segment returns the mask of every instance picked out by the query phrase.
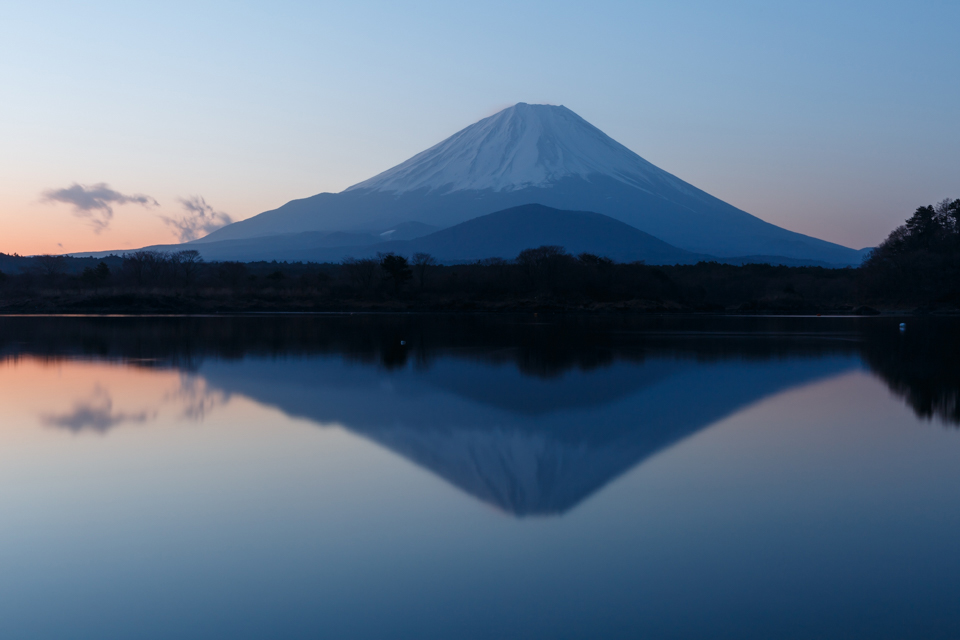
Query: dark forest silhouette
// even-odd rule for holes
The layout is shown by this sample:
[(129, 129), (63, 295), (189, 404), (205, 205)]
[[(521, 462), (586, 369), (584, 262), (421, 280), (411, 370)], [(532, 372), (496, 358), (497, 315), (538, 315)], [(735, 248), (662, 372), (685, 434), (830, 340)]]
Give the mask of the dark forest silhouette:
[(945, 200), (934, 206), (921, 207), (902, 225), (892, 232), (884, 242), (873, 251), (861, 269), (865, 294), (889, 300), (931, 305), (960, 306), (960, 199)]
[(168, 252), (141, 251), (100, 259), (59, 256), (20, 257), (0, 254), (0, 312), (161, 312), (387, 310), (593, 310), (664, 312), (876, 313), (873, 309), (960, 309), (960, 200), (945, 200), (937, 205), (922, 207), (883, 242), (859, 268), (792, 267), (763, 264), (736, 265), (706, 262), (690, 265), (656, 266), (639, 263), (618, 263), (603, 256), (585, 253), (575, 256), (554, 245), (531, 248), (510, 259), (494, 257), (467, 264), (440, 264), (427, 253), (403, 256), (383, 252), (375, 258), (345, 259), (341, 263), (205, 262), (196, 250)]

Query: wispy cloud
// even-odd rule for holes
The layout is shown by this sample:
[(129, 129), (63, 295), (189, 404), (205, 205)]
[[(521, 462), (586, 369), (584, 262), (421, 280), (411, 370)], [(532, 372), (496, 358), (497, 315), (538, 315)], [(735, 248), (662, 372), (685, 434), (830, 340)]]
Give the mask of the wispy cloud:
[(171, 226), (181, 242), (193, 240), (232, 223), (232, 219), (228, 214), (214, 210), (212, 206), (208, 205), (201, 196), (193, 196), (189, 198), (180, 198), (179, 201), (185, 213), (178, 218), (162, 215), (161, 217), (167, 225)]
[(68, 188), (52, 189), (43, 192), (43, 200), (49, 202), (58, 202), (72, 205), (75, 215), (87, 221), (93, 228), (95, 232), (99, 233), (108, 227), (113, 217), (113, 206), (127, 204), (137, 204), (147, 207), (159, 206), (157, 201), (152, 197), (141, 194), (126, 195), (112, 189), (105, 183), (99, 183), (92, 185), (82, 185), (75, 183)]

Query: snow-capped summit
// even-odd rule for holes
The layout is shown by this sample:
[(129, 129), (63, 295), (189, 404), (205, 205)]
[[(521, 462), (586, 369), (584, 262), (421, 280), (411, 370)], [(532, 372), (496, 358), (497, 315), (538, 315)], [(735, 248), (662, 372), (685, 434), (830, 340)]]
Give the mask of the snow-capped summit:
[(600, 174), (642, 189), (655, 181), (670, 180), (680, 182), (608, 136), (566, 107), (518, 103), (464, 129), (404, 162), (347, 190), (366, 190), (401, 193), (424, 189), (443, 193), (462, 190), (512, 191), (529, 187), (544, 187), (566, 177), (585, 177)]

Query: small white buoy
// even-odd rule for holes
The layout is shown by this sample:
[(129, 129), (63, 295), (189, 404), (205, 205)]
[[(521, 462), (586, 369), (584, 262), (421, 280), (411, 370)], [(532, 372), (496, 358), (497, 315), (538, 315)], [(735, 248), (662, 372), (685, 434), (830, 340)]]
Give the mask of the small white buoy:
[(900, 331), (905, 331), (906, 328), (906, 324), (904, 323), (900, 323), (899, 328)]

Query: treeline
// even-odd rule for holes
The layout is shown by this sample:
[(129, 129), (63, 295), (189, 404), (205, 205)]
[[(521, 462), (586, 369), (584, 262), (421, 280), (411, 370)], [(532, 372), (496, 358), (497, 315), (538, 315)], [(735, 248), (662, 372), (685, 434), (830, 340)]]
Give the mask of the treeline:
[(513, 309), (691, 311), (784, 311), (851, 310), (857, 297), (854, 271), (809, 267), (779, 267), (761, 264), (741, 266), (712, 263), (678, 266), (653, 266), (640, 263), (622, 264), (591, 254), (572, 256), (556, 245), (523, 250), (514, 260), (494, 258), (470, 264), (441, 265), (430, 255), (420, 253), (409, 258), (389, 253), (373, 258), (347, 259), (339, 264), (204, 262), (196, 251), (165, 253), (137, 251), (111, 262), (103, 260), (79, 269), (66, 258), (46, 255), (19, 273), (0, 277), (0, 311), (15, 312), (170, 312), (312, 310), (509, 310)]
[(898, 331), (899, 318), (850, 319), (760, 315), (720, 317), (605, 314), (534, 315), (530, 314), (363, 314), (291, 315), (216, 317), (90, 317), (68, 321), (54, 317), (0, 317), (0, 359), (29, 354), (47, 360), (79, 357), (126, 361), (134, 366), (177, 368), (186, 371), (197, 370), (206, 359), (279, 358), (331, 355), (392, 369), (415, 363), (418, 368), (429, 368), (437, 359), (450, 357), (502, 364), (511, 363), (524, 374), (549, 379), (574, 369), (585, 371), (622, 361), (639, 362), (660, 356), (706, 360), (758, 360), (860, 355), (871, 371), (879, 375), (894, 393), (903, 397), (918, 415), (960, 426), (960, 369), (955, 365), (960, 343), (955, 319), (927, 315), (909, 320), (907, 332)]
[(935, 205), (921, 207), (902, 225), (893, 231), (883, 243), (875, 249), (860, 270), (865, 294), (880, 299), (906, 303), (953, 307), (960, 307), (960, 199), (952, 200), (947, 199)]
[(441, 265), (432, 255), (420, 253), (408, 257), (385, 252), (374, 258), (348, 259), (336, 264), (260, 262), (204, 262), (196, 250), (168, 253), (139, 251), (100, 260), (59, 256), (0, 257), (0, 312), (161, 312), (383, 310), (603, 310), (808, 313), (818, 312), (875, 313), (874, 309), (960, 309), (960, 199), (921, 208), (858, 268), (791, 267), (754, 264), (739, 266), (709, 262), (692, 265), (659, 266), (618, 262), (592, 254), (571, 255), (556, 245), (527, 249), (513, 259), (492, 258), (469, 264)]

